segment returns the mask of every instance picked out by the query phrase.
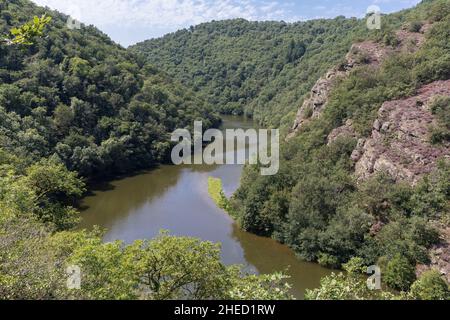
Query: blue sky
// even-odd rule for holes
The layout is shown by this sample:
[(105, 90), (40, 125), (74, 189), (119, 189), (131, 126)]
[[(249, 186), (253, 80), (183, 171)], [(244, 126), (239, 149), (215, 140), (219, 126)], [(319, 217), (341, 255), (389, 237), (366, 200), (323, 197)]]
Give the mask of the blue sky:
[(131, 44), (151, 38), (158, 37), (173, 31), (208, 21), (235, 18), (244, 18), (250, 20), (283, 20), (288, 22), (318, 18), (330, 18), (342, 15), (349, 17), (363, 17), (369, 6), (376, 5), (381, 8), (382, 12), (388, 13), (411, 7), (417, 4), (421, 0), (32, 0), (38, 4), (52, 8), (68, 14), (87, 24), (93, 24), (109, 35), (112, 39), (126, 47)]

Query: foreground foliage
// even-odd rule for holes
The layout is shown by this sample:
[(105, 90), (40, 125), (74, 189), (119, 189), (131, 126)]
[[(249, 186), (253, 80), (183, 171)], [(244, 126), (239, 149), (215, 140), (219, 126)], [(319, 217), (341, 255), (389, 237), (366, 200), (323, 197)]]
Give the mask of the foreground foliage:
[(12, 44), (32, 45), (35, 39), (43, 35), (43, 31), (47, 24), (51, 22), (51, 17), (48, 17), (44, 15), (40, 17), (35, 16), (32, 21), (29, 22), (18, 28), (14, 28), (10, 31), (13, 37), (11, 41)]
[[(196, 239), (175, 237), (162, 233), (158, 238), (148, 241), (137, 241), (128, 246), (121, 242), (103, 243), (100, 232), (70, 231), (79, 214), (70, 205), (70, 195), (79, 196), (83, 189), (83, 183), (62, 165), (43, 161), (26, 168), (21, 172), (15, 171), (5, 159), (12, 159), (2, 152), (3, 159), (0, 163), (0, 258), (0, 299), (193, 299), (292, 299), (282, 274), (258, 276), (247, 275), (237, 266), (225, 266), (221, 261), (220, 246)], [(65, 270), (70, 266), (78, 266), (81, 271), (81, 289), (69, 291), (67, 284), (69, 277)]]
[(306, 297), (307, 300), (365, 300), (369, 299), (384, 300), (412, 300), (416, 299), (423, 300), (450, 300), (450, 288), (446, 282), (437, 271), (431, 270), (424, 273), (413, 284), (410, 291), (404, 291), (400, 293), (394, 293), (385, 289), (375, 290), (369, 290), (366, 281), (367, 278), (362, 275), (368, 271), (361, 258), (353, 258), (343, 266), (346, 273), (333, 274), (322, 279), (320, 288), (313, 290), (307, 290)]
[[(186, 126), (195, 119), (205, 120), (208, 127), (217, 123), (217, 119), (200, 100), (150, 66), (143, 68), (136, 56), (130, 55), (92, 27), (83, 27), (82, 31), (73, 32), (64, 27), (64, 17), (54, 12), (49, 12), (56, 24), (50, 26), (45, 40), (38, 40), (50, 18), (37, 18), (20, 28), (10, 31), (16, 36), (14, 43), (30, 47), (0, 46), (0, 299), (287, 299), (291, 297), (283, 275), (251, 276), (244, 274), (238, 266), (224, 266), (220, 259), (220, 246), (196, 239), (172, 237), (165, 233), (150, 241), (137, 241), (129, 246), (121, 242), (103, 243), (101, 232), (74, 231), (79, 215), (73, 205), (86, 189), (78, 174), (88, 177), (125, 172), (162, 161), (169, 147), (167, 133), (177, 126)], [(31, 12), (37, 14), (45, 11), (24, 0), (0, 2), (1, 16), (0, 31), (15, 23)], [(80, 272), (80, 288), (71, 289), (68, 285), (74, 275), (66, 272), (75, 266)]]

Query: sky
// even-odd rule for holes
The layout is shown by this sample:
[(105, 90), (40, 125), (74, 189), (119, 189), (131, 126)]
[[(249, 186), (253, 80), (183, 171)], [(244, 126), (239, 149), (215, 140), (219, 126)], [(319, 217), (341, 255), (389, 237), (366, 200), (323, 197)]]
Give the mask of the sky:
[(204, 22), (235, 18), (244, 18), (248, 20), (273, 20), (290, 22), (320, 18), (333, 18), (340, 15), (348, 17), (364, 17), (369, 6), (376, 5), (386, 14), (416, 5), (421, 0), (31, 0), (37, 4), (49, 7), (70, 15), (83, 23), (94, 25), (107, 34), (115, 41), (126, 47), (132, 44), (152, 38), (159, 37), (174, 31)]

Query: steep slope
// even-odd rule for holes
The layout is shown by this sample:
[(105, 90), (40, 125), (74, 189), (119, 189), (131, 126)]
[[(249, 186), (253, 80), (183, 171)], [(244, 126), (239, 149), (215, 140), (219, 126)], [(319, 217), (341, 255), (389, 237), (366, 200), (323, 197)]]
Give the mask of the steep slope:
[[(352, 119), (348, 119), (344, 125), (333, 130), (328, 137), (328, 144), (332, 143), (339, 138), (347, 137), (360, 138), (356, 148), (352, 154), (352, 159), (355, 163), (355, 172), (358, 180), (366, 179), (374, 174), (385, 171), (397, 180), (417, 183), (426, 174), (435, 170), (439, 159), (450, 157), (450, 152), (447, 141), (444, 146), (433, 146), (430, 137), (430, 128), (437, 126), (437, 119), (432, 115), (431, 106), (434, 98), (442, 96), (450, 96), (450, 81), (437, 81), (419, 89), (415, 96), (404, 99), (385, 102), (378, 112), (378, 118), (374, 121), (372, 134), (369, 139), (364, 139), (354, 131)], [(308, 97), (298, 111), (294, 125), (287, 139), (294, 137), (305, 124), (320, 117), (325, 109), (331, 94), (339, 81), (349, 76), (353, 69), (364, 66), (375, 71), (381, 67), (384, 60), (396, 54), (409, 54), (417, 52), (425, 42), (425, 35), (433, 26), (429, 23), (424, 23), (414, 31), (409, 30), (407, 26), (395, 33), (396, 38), (393, 45), (369, 41), (354, 44), (341, 65), (333, 68), (315, 84)]]
[(366, 140), (362, 139), (353, 153), (352, 158), (355, 162), (355, 174), (359, 180), (365, 179), (378, 172), (387, 172), (396, 180), (415, 184), (419, 182), (425, 174), (429, 174), (435, 170), (440, 159), (450, 159), (450, 141), (444, 141), (442, 145), (432, 145), (430, 137), (430, 128), (437, 125), (438, 121), (431, 111), (433, 102), (436, 98), (444, 96), (450, 97), (450, 80), (433, 82), (420, 88), (417, 95), (404, 99), (385, 102), (378, 112), (378, 118), (374, 121), (372, 135)]
[(352, 36), (364, 30), (362, 21), (340, 17), (333, 20), (319, 20), (289, 24), (281, 22), (251, 22), (240, 19), (207, 23), (167, 35), (159, 39), (149, 40), (132, 47), (132, 50), (143, 53), (151, 64), (162, 68), (174, 77), (198, 92), (222, 113), (245, 113), (253, 116), (260, 122), (276, 126), (287, 125), (295, 109), (302, 97), (322, 73), (338, 62), (349, 48), (352, 40)]
[(242, 227), (247, 230), (274, 238), (291, 246), (302, 258), (330, 266), (339, 266), (353, 257), (361, 257), (367, 265), (378, 263), (383, 267), (398, 253), (412, 266), (419, 264), (430, 265), (430, 248), (440, 249), (440, 261), (434, 254), (432, 263), (445, 273), (448, 248), (445, 229), (450, 220), (449, 167), (449, 126), (448, 118), (450, 103), (450, 2), (441, 0), (424, 1), (415, 8), (384, 17), (384, 29), (356, 41), (346, 58), (318, 81), (299, 108), (295, 122), (287, 141), (282, 147), (280, 173), (271, 177), (262, 177), (254, 167), (246, 167), (241, 186), (234, 196), (232, 206)]
[(379, 68), (386, 57), (393, 55), (395, 53), (414, 53), (421, 47), (424, 42), (425, 38), (424, 34), (430, 29), (431, 24), (420, 24), (420, 29), (414, 32), (405, 27), (401, 30), (395, 32), (395, 36), (394, 40), (385, 41), (385, 43), (381, 43), (372, 40), (368, 40), (358, 43), (353, 44), (349, 52), (345, 57), (344, 62), (328, 71), (325, 77), (321, 77), (313, 87), (308, 97), (300, 108), (297, 113), (296, 119), (289, 135), (288, 139), (294, 136), (305, 122), (320, 116), (325, 107), (330, 94), (338, 80), (348, 76), (353, 68), (365, 65), (375, 69)]
[(325, 107), (331, 93), (334, 87), (339, 80), (348, 76), (353, 68), (364, 65), (377, 68), (388, 53), (389, 48), (372, 41), (366, 41), (361, 43), (355, 44), (351, 47), (350, 51), (346, 56), (344, 62), (337, 67), (333, 67), (325, 76), (320, 78), (312, 88), (310, 93), (297, 113), (296, 119), (290, 133), (287, 138), (290, 139), (298, 132), (305, 123), (313, 119), (317, 119), (321, 114)]
[(205, 127), (217, 125), (218, 119), (207, 104), (190, 90), (156, 69), (145, 65), (143, 60), (112, 42), (108, 37), (92, 26), (85, 26), (72, 30), (67, 27), (67, 16), (38, 7), (26, 0), (1, 1), (0, 6), (0, 34), (7, 35), (10, 29), (29, 20), (35, 15), (47, 14), (54, 18), (45, 31), (46, 37), (38, 40), (31, 46), (0, 46), (0, 147), (24, 159), (34, 161), (42, 157), (51, 157), (59, 159), (70, 169), (88, 177), (121, 173), (148, 167), (165, 160), (170, 150), (169, 133), (176, 129), (192, 125), (195, 119), (203, 119)]

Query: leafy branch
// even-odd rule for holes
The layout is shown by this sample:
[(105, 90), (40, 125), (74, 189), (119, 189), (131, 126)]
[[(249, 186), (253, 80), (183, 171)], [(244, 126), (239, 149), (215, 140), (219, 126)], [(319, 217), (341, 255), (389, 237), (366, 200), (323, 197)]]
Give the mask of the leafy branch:
[(52, 18), (45, 15), (40, 16), (42, 17), (34, 16), (33, 20), (28, 22), (20, 27), (11, 29), (10, 33), (11, 33), (12, 37), (9, 37), (3, 40), (7, 45), (31, 45), (34, 43), (34, 39), (42, 36), (45, 26), (50, 22)]

